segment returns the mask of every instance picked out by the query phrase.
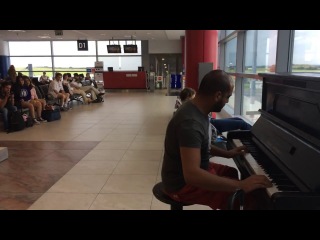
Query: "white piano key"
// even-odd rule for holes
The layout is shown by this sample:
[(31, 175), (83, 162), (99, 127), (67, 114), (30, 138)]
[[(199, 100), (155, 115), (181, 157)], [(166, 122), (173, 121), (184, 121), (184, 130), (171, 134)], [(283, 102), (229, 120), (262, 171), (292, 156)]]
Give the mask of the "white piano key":
[[(251, 168), (253, 173), (257, 175), (263, 175), (267, 177), (270, 181), (274, 181), (269, 176), (263, 169), (256, 161), (250, 153), (248, 153), (243, 156)], [(270, 198), (274, 193), (281, 191), (277, 188), (276, 184), (273, 184), (273, 186), (269, 188), (266, 189), (267, 192)], [(243, 146), (242, 142), (238, 139), (233, 139), (232, 141), (236, 147), (238, 147)]]

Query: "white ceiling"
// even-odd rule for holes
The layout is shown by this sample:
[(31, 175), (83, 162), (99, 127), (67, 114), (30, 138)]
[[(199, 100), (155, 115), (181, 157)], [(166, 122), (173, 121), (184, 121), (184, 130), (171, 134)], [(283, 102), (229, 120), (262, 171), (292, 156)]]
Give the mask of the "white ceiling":
[(128, 39), (143, 40), (179, 40), (181, 36), (185, 36), (185, 30), (62, 30), (64, 35), (60, 36), (56, 36), (55, 30), (0, 30), (0, 39), (6, 41), (26, 41), (49, 40), (111, 40), (112, 38), (116, 40), (124, 40)]

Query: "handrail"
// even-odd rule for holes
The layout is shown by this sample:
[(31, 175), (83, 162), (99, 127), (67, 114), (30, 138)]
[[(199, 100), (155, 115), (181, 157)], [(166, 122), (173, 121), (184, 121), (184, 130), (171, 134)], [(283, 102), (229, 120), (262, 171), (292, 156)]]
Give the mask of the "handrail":
[(262, 81), (263, 79), (262, 77), (255, 73), (256, 74), (246, 73), (240, 73), (228, 72), (228, 74), (236, 77), (248, 78), (252, 78), (255, 79)]

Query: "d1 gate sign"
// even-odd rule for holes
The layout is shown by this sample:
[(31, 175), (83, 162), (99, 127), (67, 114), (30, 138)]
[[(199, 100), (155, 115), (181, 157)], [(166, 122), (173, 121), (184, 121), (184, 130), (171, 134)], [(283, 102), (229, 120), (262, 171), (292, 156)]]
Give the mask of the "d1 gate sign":
[(77, 40), (77, 43), (78, 51), (88, 51), (88, 40)]

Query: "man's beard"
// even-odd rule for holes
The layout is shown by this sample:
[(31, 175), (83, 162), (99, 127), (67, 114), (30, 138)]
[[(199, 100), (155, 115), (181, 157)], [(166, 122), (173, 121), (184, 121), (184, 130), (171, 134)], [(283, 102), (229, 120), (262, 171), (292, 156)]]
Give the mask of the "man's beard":
[(212, 106), (211, 112), (220, 112), (224, 106), (222, 99), (221, 101), (217, 102), (216, 103), (214, 106)]

